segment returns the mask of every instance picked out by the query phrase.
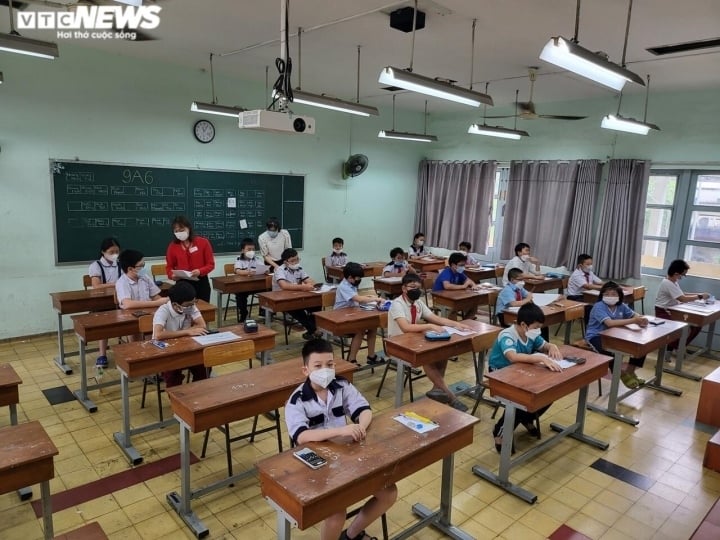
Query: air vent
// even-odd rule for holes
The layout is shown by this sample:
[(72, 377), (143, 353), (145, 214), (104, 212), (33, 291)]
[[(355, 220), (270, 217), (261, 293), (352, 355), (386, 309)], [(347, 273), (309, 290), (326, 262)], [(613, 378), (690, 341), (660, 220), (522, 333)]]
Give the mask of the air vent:
[(720, 38), (711, 38), (709, 39), (693, 41), (670, 45), (665, 45), (648, 48), (646, 50), (655, 55), (666, 55), (705, 49), (711, 48), (720, 47)]

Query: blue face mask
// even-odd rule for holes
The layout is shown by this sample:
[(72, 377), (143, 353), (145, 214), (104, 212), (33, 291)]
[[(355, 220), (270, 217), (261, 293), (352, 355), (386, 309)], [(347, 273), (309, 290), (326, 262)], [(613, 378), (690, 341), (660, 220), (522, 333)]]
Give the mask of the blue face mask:
[(404, 260), (402, 261), (396, 261), (398, 260), (394, 261), (394, 266), (399, 267), (403, 267), (404, 265)]
[(457, 273), (462, 274), (465, 272), (465, 266), (457, 266), (456, 269)]

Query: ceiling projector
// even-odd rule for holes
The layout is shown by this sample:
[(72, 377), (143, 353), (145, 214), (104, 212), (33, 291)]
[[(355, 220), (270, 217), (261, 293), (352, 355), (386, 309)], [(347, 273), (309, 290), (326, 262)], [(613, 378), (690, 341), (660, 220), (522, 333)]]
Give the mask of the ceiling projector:
[(243, 111), (239, 115), (239, 128), (285, 133), (297, 133), (315, 135), (315, 123), (314, 118), (305, 116), (296, 115), (292, 113), (282, 113), (262, 109), (256, 110)]

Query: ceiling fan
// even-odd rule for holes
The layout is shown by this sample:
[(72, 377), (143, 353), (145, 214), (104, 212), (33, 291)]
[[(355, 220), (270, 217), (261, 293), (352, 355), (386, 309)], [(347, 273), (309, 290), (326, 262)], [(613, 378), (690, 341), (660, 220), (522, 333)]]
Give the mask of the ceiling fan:
[(525, 120), (545, 119), (564, 120), (579, 120), (587, 118), (587, 116), (557, 115), (552, 115), (536, 114), (535, 105), (532, 99), (533, 99), (534, 84), (536, 79), (538, 68), (532, 66), (529, 70), (529, 76), (531, 84), (530, 89), (530, 96), (528, 102), (516, 102), (516, 115), (491, 116), (487, 116), (487, 118), (512, 118), (516, 117)]

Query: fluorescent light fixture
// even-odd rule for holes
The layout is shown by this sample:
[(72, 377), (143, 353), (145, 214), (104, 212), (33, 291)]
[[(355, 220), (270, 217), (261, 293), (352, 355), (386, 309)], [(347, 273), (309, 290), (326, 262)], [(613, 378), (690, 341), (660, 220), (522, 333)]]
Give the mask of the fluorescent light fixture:
[(609, 129), (643, 135), (647, 135), (651, 129), (654, 130), (660, 131), (660, 129), (657, 125), (637, 120), (630, 118), (626, 118), (619, 115), (616, 115), (609, 114), (602, 118), (601, 126), (602, 128)]
[(225, 116), (237, 118), (240, 113), (247, 110), (239, 107), (225, 106), (216, 104), (193, 101), (191, 105), (191, 111), (195, 112)]
[(411, 91), (473, 106), (478, 106), (482, 104), (493, 105), (493, 100), (489, 95), (463, 88), (444, 82), (410, 72), (406, 70), (388, 66), (382, 70), (378, 79), (379, 83), (395, 86)]
[(645, 86), (643, 79), (638, 75), (612, 62), (601, 56), (582, 47), (573, 41), (560, 37), (553, 37), (547, 42), (540, 55), (540, 59), (560, 67), (618, 91), (622, 90), (626, 82), (632, 82)]
[(404, 132), (400, 132), (392, 130), (381, 130), (378, 134), (378, 138), (385, 138), (401, 140), (423, 142), (437, 142), (437, 137), (433, 135), (420, 134)]
[(16, 33), (0, 34), (0, 51), (23, 54), (41, 58), (52, 59), (59, 57), (59, 53), (57, 44), (24, 37)]
[(495, 126), (482, 125), (478, 124), (473, 124), (468, 129), (468, 133), (508, 139), (518, 140), (522, 137), (526, 137), (530, 135), (526, 131)]
[(371, 115), (378, 116), (379, 112), (377, 108), (357, 103), (350, 102), (327, 96), (314, 94), (299, 90), (293, 90), (293, 102), (332, 110), (367, 117)]

